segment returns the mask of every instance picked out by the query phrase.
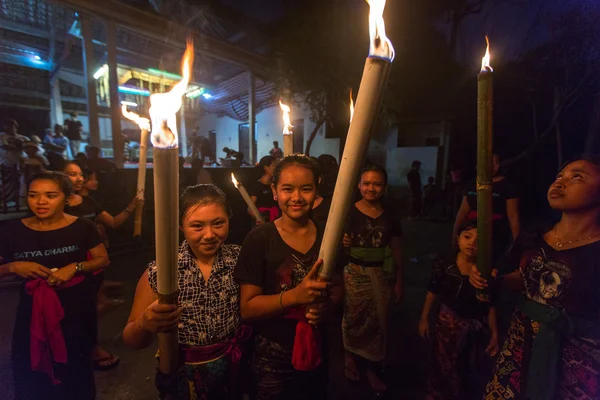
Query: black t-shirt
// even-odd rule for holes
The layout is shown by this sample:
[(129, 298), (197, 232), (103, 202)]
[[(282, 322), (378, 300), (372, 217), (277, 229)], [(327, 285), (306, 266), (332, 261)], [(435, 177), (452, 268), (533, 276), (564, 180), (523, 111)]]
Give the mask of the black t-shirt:
[(259, 181), (255, 181), (247, 187), (249, 195), (257, 197), (256, 206), (266, 220), (270, 222), (279, 217), (280, 213), (277, 201), (274, 200), (271, 185), (264, 184)]
[(82, 139), (81, 135), (80, 130), (82, 127), (82, 123), (78, 120), (73, 120), (69, 119), (65, 121), (66, 130), (65, 135), (70, 140), (80, 140)]
[(427, 290), (439, 296), (441, 302), (460, 316), (464, 318), (473, 319), (479, 319), (486, 316), (489, 311), (489, 303), (480, 302), (476, 298), (476, 289), (469, 284), (469, 275), (463, 275), (457, 265), (446, 262), (442, 258), (436, 257), (433, 262), (432, 272), (429, 284)]
[[(493, 205), (493, 216), (494, 220), (506, 218), (506, 200), (517, 198), (516, 188), (505, 178), (499, 181), (493, 183), (492, 187)], [(463, 195), (466, 196), (471, 212), (468, 218), (476, 219), (477, 205), (477, 198), (476, 181), (471, 181), (467, 186)]]
[(65, 206), (64, 213), (72, 215), (82, 218), (87, 219), (94, 222), (97, 216), (104, 211), (102, 207), (90, 196), (82, 196), (82, 201), (79, 205), (73, 206)]
[(419, 194), (420, 196), (422, 188), (422, 187), (420, 174), (418, 170), (412, 169), (411, 169), (407, 175), (407, 179), (411, 193), (413, 196)]
[(315, 208), (313, 208), (312, 213), (312, 218), (315, 223), (319, 226), (319, 228), (324, 230), (327, 220), (332, 201), (332, 197), (324, 197), (320, 204)]
[(570, 315), (590, 319), (600, 319), (600, 253), (600, 241), (576, 248), (558, 251), (551, 247), (543, 238), (543, 233), (546, 229), (534, 232), (523, 232), (516, 240), (509, 257), (509, 261), (514, 269), (517, 265), (523, 277), (526, 288), (526, 293), (534, 300), (556, 308), (563, 309)]
[[(288, 290), (297, 286), (310, 270), (318, 258), (319, 251), (322, 237), (322, 233), (317, 225), (317, 237), (311, 249), (304, 255), (287, 245), (280, 235), (275, 225), (271, 222), (257, 227), (249, 233), (243, 243), (234, 274), (235, 279), (242, 283), (248, 283), (262, 288), (264, 295), (279, 294), (283, 289)], [(297, 320), (278, 316), (254, 322), (254, 332), (291, 349), (294, 341)]]
[(377, 248), (384, 248), (388, 246), (392, 237), (402, 237), (402, 229), (400, 216), (389, 208), (385, 208), (382, 214), (376, 218), (372, 218), (364, 214), (354, 205), (350, 210), (345, 230), (345, 233), (349, 234), (353, 237), (352, 242), (352, 247)]
[(73, 223), (62, 228), (50, 231), (37, 231), (29, 228), (19, 220), (10, 222), (3, 227), (0, 242), (0, 254), (6, 263), (17, 261), (26, 261), (38, 263), (50, 269), (55, 268), (59, 269), (70, 264), (85, 261), (87, 257), (87, 252), (102, 242), (95, 227), (91, 222), (78, 217)]

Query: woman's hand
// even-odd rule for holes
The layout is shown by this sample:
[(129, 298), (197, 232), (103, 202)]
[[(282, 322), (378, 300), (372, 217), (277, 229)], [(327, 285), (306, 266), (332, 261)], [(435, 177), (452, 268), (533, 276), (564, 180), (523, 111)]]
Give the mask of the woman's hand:
[(136, 197), (138, 196), (134, 197), (128, 205), (125, 210), (127, 213), (131, 214), (135, 211), (137, 204), (143, 205), (144, 200), (139, 199)]
[(138, 317), (140, 326), (143, 330), (154, 333), (163, 332), (168, 332), (174, 330), (177, 326), (179, 322), (181, 313), (181, 308), (174, 304), (159, 304), (157, 299), (151, 305), (146, 308), (142, 314)]
[[(488, 281), (483, 277), (479, 271), (476, 266), (472, 266), (471, 271), (469, 275), (469, 281), (471, 285), (477, 289), (486, 289), (489, 285)], [(493, 269), (491, 274), (493, 278), (496, 278), (498, 274), (498, 269)]]
[(497, 355), (499, 348), (497, 335), (493, 334), (491, 335), (490, 341), (488, 345), (485, 350), (486, 353), (491, 357), (493, 357)]
[(419, 335), (423, 338), (429, 338), (429, 334), (430, 330), (429, 323), (428, 319), (423, 319), (422, 317), (419, 322), (418, 327), (418, 331)]
[(343, 247), (347, 248), (351, 247), (354, 236), (353, 234), (348, 234), (344, 233), (343, 240)]
[(23, 278), (30, 279), (35, 279), (40, 278), (45, 279), (52, 274), (51, 270), (35, 262), (17, 261), (9, 264), (9, 271)]
[(325, 301), (329, 298), (330, 294), (331, 282), (317, 281), (319, 269), (324, 261), (320, 258), (313, 266), (309, 272), (298, 286), (290, 290), (290, 292), (293, 296), (295, 305), (309, 305), (317, 303), (321, 303)]
[(325, 321), (330, 314), (332, 307), (332, 302), (330, 297), (327, 297), (322, 303), (310, 305), (307, 310), (306, 318), (311, 325), (318, 325)]
[(70, 281), (74, 277), (76, 273), (76, 264), (70, 264), (51, 273), (51, 275), (47, 279), (47, 283), (51, 286), (60, 286), (66, 282)]

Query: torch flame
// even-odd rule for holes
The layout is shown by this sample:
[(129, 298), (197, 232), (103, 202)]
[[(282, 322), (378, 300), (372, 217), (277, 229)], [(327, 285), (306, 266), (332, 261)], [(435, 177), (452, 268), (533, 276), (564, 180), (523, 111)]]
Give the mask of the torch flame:
[(290, 117), (290, 111), (291, 111), (290, 107), (284, 104), (283, 104), (280, 99), (279, 103), (281, 108), (283, 112), (282, 116), (284, 124), (283, 133), (283, 135), (288, 135), (292, 134), (292, 132), (290, 128), (293, 128), (293, 125), (291, 124)]
[(486, 52), (485, 56), (482, 59), (482, 63), (481, 72), (493, 72), (493, 69), (490, 64), (490, 45), (488, 36), (486, 34), (486, 41), (487, 45)]
[(350, 100), (350, 121), (351, 123), (353, 118), (354, 112), (354, 104), (352, 92), (352, 89), (350, 89), (350, 96), (349, 94)]
[(138, 125), (140, 129), (150, 131), (150, 122), (147, 118), (143, 118), (141, 117), (137, 114), (133, 112), (129, 112), (126, 105), (122, 105), (122, 115), (126, 118), (132, 121)]
[(236, 188), (238, 188), (239, 187), (239, 183), (235, 177), (233, 172), (232, 174), (231, 172), (231, 178), (233, 183)]
[(174, 148), (178, 145), (176, 114), (182, 106), (182, 97), (185, 93), (191, 76), (191, 72), (194, 58), (194, 51), (192, 39), (188, 39), (186, 43), (186, 50), (182, 58), (181, 66), (182, 74), (182, 80), (175, 85), (170, 92), (164, 93), (156, 93), (150, 96), (150, 100), (151, 106), (149, 110), (152, 123), (152, 129), (151, 140), (154, 147), (165, 148)]
[(370, 43), (369, 57), (383, 58), (387, 60), (394, 61), (395, 53), (392, 43), (386, 35), (385, 26), (383, 16), (386, 0), (366, 0), (370, 6), (369, 21)]

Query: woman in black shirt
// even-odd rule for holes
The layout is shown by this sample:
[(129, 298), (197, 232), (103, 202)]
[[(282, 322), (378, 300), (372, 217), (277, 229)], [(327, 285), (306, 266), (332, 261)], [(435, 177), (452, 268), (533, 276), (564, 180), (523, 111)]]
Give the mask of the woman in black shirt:
[(47, 399), (61, 399), (86, 400), (95, 398), (95, 389), (92, 358), (92, 350), (96, 341), (96, 312), (93, 286), (89, 276), (93, 271), (106, 267), (109, 263), (108, 255), (93, 225), (88, 221), (63, 213), (66, 200), (71, 193), (72, 185), (64, 174), (56, 172), (45, 172), (34, 177), (28, 187), (28, 204), (34, 216), (9, 223), (2, 231), (3, 235), (0, 239), (0, 277), (12, 274), (25, 278), (15, 325), (12, 353), (16, 398), (32, 400)]
[(338, 288), (330, 293), (331, 283), (317, 281), (317, 274), (322, 261), (317, 260), (322, 234), (310, 218), (310, 213), (317, 193), (319, 175), (318, 171), (308, 157), (301, 155), (292, 155), (284, 158), (278, 163), (274, 175), (273, 186), (282, 216), (274, 221), (260, 226), (249, 233), (243, 244), (234, 275), (241, 285), (240, 306), (242, 318), (253, 324), (255, 336), (254, 356), (252, 368), (257, 380), (257, 399), (325, 399), (327, 389), (327, 370), (321, 358), (318, 335), (320, 331), (311, 329), (309, 324), (318, 325), (327, 314), (330, 304), (340, 301), (341, 294)]
[(436, 320), (434, 347), (434, 358), (429, 371), (426, 400), (458, 400), (468, 398), (464, 385), (469, 372), (475, 372), (467, 370), (473, 351), (482, 328), (482, 319), (487, 315), (491, 336), (486, 352), (493, 357), (498, 352), (498, 339), (496, 311), (486, 303), (479, 302), (475, 296), (476, 291), (468, 282), (471, 268), (475, 263), (477, 248), (477, 235), (476, 222), (468, 222), (460, 228), (457, 240), (458, 252), (453, 263), (447, 263), (439, 258), (435, 258), (432, 274), (418, 327), (419, 335), (424, 338), (428, 338), (430, 333), (429, 316), (435, 300), (439, 296), (441, 305)]
[[(248, 192), (252, 200), (256, 205), (259, 211), (263, 216), (263, 220), (255, 221), (258, 225), (275, 220), (280, 215), (280, 211), (271, 189), (275, 167), (278, 160), (270, 156), (266, 156), (260, 159), (258, 167), (262, 169), (263, 175), (255, 182), (248, 186)], [(250, 209), (248, 209), (248, 213), (254, 218), (254, 215)]]

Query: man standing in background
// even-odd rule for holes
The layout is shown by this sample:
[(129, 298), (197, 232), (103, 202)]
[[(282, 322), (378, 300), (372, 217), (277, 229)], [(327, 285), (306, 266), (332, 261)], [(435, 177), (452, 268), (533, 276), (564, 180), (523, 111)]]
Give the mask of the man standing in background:
[(407, 176), (408, 184), (410, 192), (410, 208), (409, 219), (417, 219), (419, 216), (421, 211), (422, 195), (422, 190), (421, 179), (419, 171), (421, 164), (421, 162), (417, 160), (413, 161), (411, 170), (408, 172)]
[(70, 113), (71, 118), (66, 120), (65, 121), (66, 136), (69, 140), (70, 149), (73, 159), (80, 151), (80, 147), (82, 138), (83, 124), (78, 120), (78, 116), (77, 112)]

